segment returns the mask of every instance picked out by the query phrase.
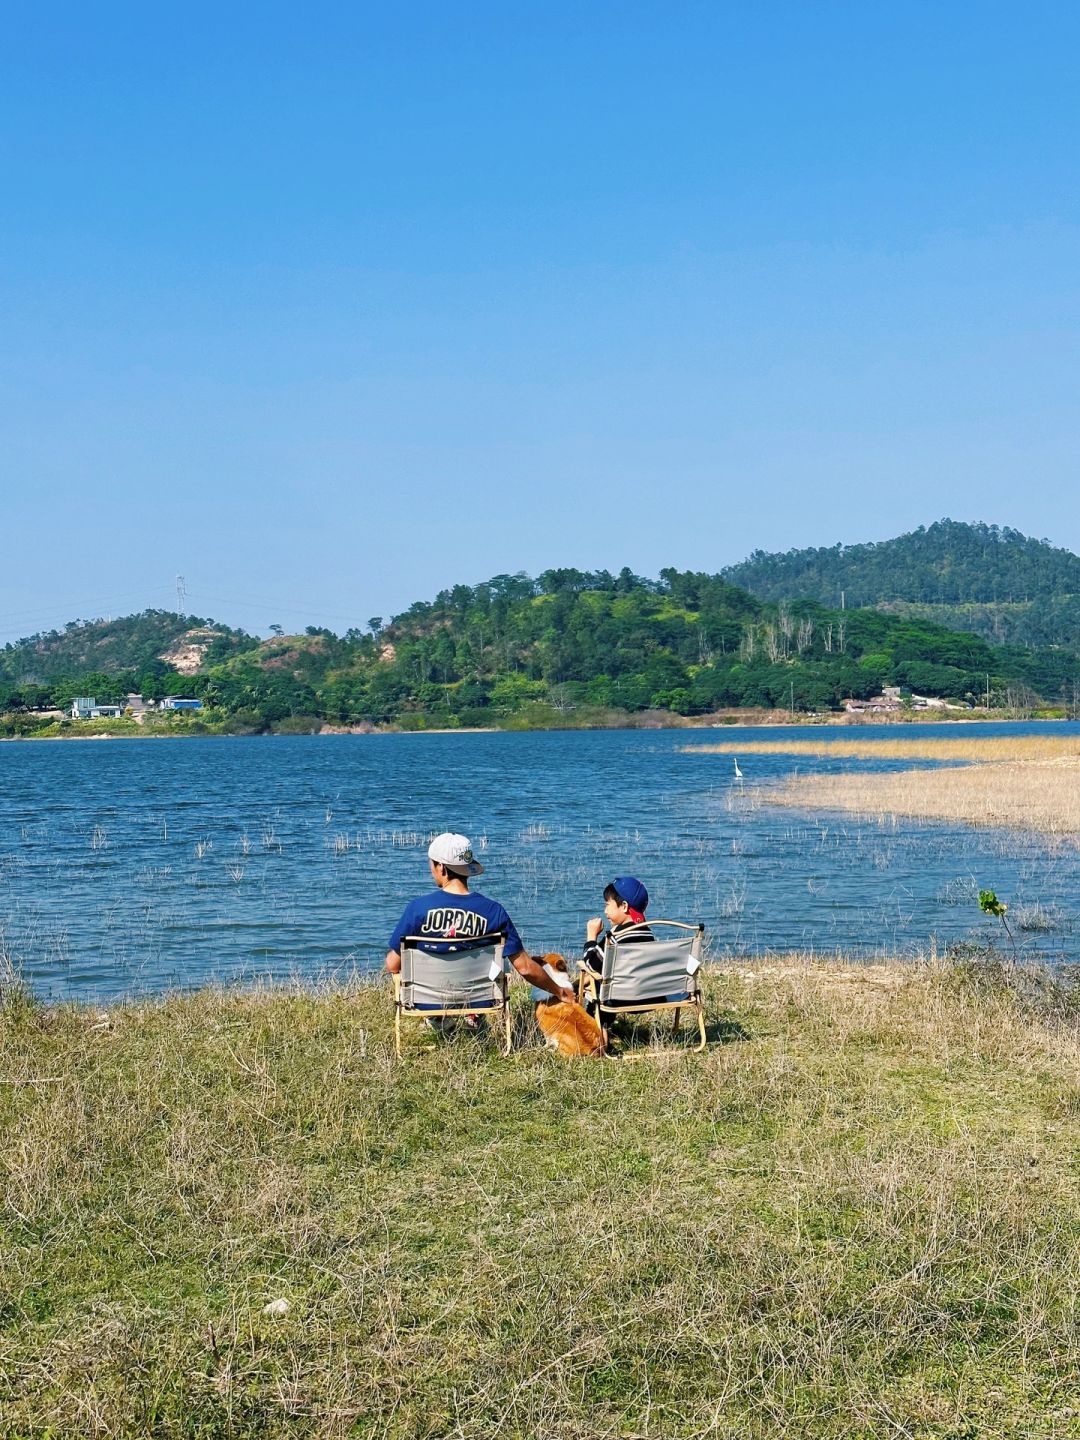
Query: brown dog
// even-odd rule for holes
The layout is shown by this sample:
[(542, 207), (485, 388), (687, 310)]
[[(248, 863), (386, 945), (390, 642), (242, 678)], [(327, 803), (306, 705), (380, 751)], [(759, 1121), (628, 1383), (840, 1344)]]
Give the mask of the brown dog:
[[(544, 1035), (547, 1046), (566, 1056), (593, 1056), (602, 1054), (602, 1036), (599, 1024), (579, 1005), (565, 1001), (560, 1001), (539, 991), (533, 991), (538, 997), (535, 1009), (537, 1024)], [(561, 954), (550, 953), (534, 958), (545, 967), (551, 977), (570, 986), (566, 960)]]

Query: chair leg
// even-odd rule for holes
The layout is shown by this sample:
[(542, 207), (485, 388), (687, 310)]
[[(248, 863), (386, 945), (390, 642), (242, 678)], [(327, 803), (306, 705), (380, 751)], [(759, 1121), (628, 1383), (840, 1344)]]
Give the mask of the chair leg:
[(673, 1035), (678, 1034), (680, 1029), (681, 1017), (681, 1008), (676, 1007), (673, 1013)]
[(395, 1042), (396, 1055), (399, 1060), (402, 1056), (401, 1013), (400, 1006), (396, 1005), (394, 1022)]
[(507, 1002), (503, 1007), (504, 1021), (504, 1032), (505, 1036), (503, 1054), (507, 1057), (510, 1055), (512, 1047), (512, 1034), (511, 1015), (509, 1005)]
[(698, 1025), (700, 1037), (700, 1043), (695, 1049), (695, 1053), (699, 1053), (706, 1048), (707, 1038), (704, 1016), (703, 999), (699, 996), (696, 1002), (696, 1006)]

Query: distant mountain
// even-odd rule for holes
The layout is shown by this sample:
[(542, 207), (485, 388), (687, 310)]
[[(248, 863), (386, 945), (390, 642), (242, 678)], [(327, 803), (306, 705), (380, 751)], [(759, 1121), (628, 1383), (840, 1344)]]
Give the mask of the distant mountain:
[(795, 549), (782, 553), (754, 552), (747, 560), (724, 571), (724, 578), (769, 603), (807, 599), (829, 606), (872, 607), (929, 620), (978, 635), (995, 643), (1080, 646), (1080, 556), (1008, 528), (944, 519), (891, 540), (846, 546)]
[(46, 684), (52, 680), (85, 673), (115, 674), (121, 672), (141, 672), (190, 674), (256, 642), (241, 631), (196, 617), (151, 609), (135, 615), (109, 620), (71, 620), (62, 631), (43, 632), (0, 648), (0, 677), (18, 684)]

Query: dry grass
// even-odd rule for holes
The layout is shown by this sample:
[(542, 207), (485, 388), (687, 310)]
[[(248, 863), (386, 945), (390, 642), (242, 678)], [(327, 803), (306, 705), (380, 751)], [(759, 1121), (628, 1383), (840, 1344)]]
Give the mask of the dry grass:
[(754, 791), (758, 801), (793, 808), (850, 812), (873, 818), (895, 815), (1037, 831), (1062, 837), (1080, 835), (1080, 759), (1045, 762), (991, 763), (984, 765), (891, 772), (801, 776)]
[(1080, 739), (1061, 736), (1025, 736), (990, 739), (967, 738), (940, 740), (855, 741), (828, 742), (791, 740), (683, 747), (686, 752), (731, 755), (776, 754), (850, 759), (954, 761), (955, 767), (796, 776), (778, 784), (753, 787), (754, 801), (792, 808), (846, 812), (879, 819), (894, 815), (1029, 830), (1060, 836), (1080, 835)]
[(711, 1047), (702, 1057), (660, 1052), (644, 1063), (564, 1062), (533, 1048), (505, 1061), (470, 1037), (393, 1062), (386, 994), (376, 989), (264, 996), (211, 992), (97, 1014), (33, 1008), (11, 993), (0, 1015), (0, 1433), (15, 1436), (176, 1436), (545, 1437), (1052, 1437), (1076, 1434), (1080, 1405), (1080, 1224), (1075, 1203), (1080, 1132), (1080, 1045), (1068, 1019), (1049, 1024), (1011, 989), (932, 968), (815, 966), (793, 957), (774, 966), (727, 967), (709, 980)]
[(739, 755), (764, 754), (893, 760), (916, 759), (959, 762), (1042, 761), (1080, 759), (1080, 737), (1054, 735), (993, 737), (981, 738), (977, 732), (946, 739), (856, 740), (829, 741), (813, 740), (762, 740), (681, 746), (682, 753)]

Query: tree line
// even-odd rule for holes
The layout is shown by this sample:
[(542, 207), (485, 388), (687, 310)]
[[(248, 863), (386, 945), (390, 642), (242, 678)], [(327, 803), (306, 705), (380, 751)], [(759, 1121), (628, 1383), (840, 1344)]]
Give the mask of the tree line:
[(775, 555), (756, 550), (747, 560), (724, 571), (725, 578), (769, 602), (809, 598), (828, 605), (883, 607), (937, 621), (949, 628), (972, 631), (990, 642), (1038, 646), (1080, 643), (1080, 556), (1007, 527), (944, 520), (881, 543), (797, 549)]
[[(1008, 697), (1057, 701), (1080, 685), (1080, 661), (1072, 650), (998, 646), (921, 618), (871, 609), (835, 609), (813, 601), (766, 603), (718, 575), (664, 569), (656, 580), (622, 572), (557, 569), (537, 576), (500, 575), (475, 586), (457, 585), (385, 622), (380, 616), (341, 635), (321, 626), (259, 642), (232, 630), (210, 648), (200, 673), (183, 677), (157, 657), (137, 666), (98, 668), (30, 683), (16, 679), (0, 657), (0, 710), (52, 704), (64, 709), (76, 693), (119, 702), (131, 690), (150, 698), (187, 693), (205, 701), (208, 719), (227, 717), (235, 729), (260, 729), (315, 722), (423, 727), (584, 723), (651, 710), (692, 717), (738, 706), (827, 712), (848, 698), (867, 699), (889, 685), (965, 703), (1005, 703)], [(145, 617), (131, 617), (136, 647), (145, 641)]]

